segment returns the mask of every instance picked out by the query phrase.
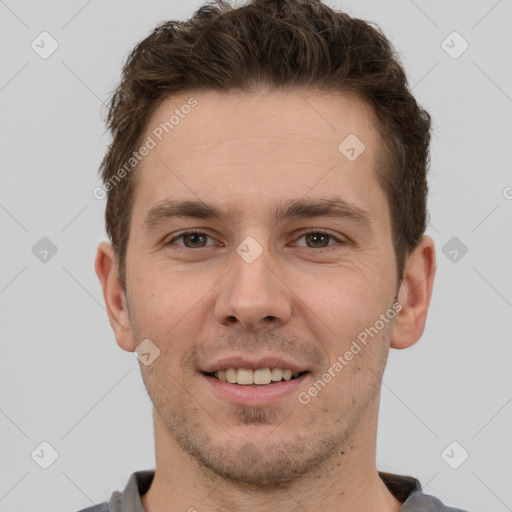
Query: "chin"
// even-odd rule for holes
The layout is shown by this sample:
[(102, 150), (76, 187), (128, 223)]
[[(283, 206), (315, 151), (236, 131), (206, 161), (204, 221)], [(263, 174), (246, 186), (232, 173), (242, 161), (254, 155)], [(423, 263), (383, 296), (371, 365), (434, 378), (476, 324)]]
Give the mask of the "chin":
[(311, 473), (320, 468), (332, 457), (336, 454), (339, 440), (328, 435), (323, 435), (318, 431), (316, 436), (309, 432), (291, 432), (289, 428), (274, 424), (268, 425), (255, 425), (248, 426), (243, 424), (227, 431), (220, 427), (205, 433), (186, 431), (174, 432), (174, 436), (181, 449), (188, 453), (205, 472), (216, 475), (234, 484), (257, 488), (282, 488), (297, 482), (307, 475), (311, 478)]
[(281, 488), (296, 482), (320, 465), (327, 456), (310, 458), (302, 449), (297, 449), (302, 443), (293, 442), (293, 444), (272, 442), (263, 447), (249, 440), (236, 448), (232, 441), (223, 445), (209, 446), (205, 453), (196, 453), (195, 457), (202, 466), (226, 480), (239, 485), (244, 484), (250, 487)]

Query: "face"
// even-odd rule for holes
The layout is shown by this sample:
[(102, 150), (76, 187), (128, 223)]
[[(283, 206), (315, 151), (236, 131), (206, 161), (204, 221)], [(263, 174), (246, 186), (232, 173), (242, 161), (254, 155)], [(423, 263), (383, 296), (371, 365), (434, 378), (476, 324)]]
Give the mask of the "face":
[[(146, 134), (157, 143), (139, 166), (127, 255), (127, 299), (135, 345), (148, 339), (161, 353), (150, 365), (141, 364), (142, 376), (157, 414), (174, 443), (203, 466), (228, 479), (270, 485), (292, 481), (317, 468), (351, 444), (355, 433), (370, 428), (363, 420), (377, 411), (380, 384), (388, 353), (397, 283), (388, 204), (377, 180), (379, 139), (369, 108), (356, 97), (289, 92), (237, 95), (233, 93), (204, 92), (191, 95), (198, 103), (167, 133), (154, 132), (190, 99), (190, 95), (165, 100), (150, 119)], [(179, 206), (184, 201), (205, 203), (201, 209), (197, 205)], [(351, 133), (358, 137), (341, 144)]]

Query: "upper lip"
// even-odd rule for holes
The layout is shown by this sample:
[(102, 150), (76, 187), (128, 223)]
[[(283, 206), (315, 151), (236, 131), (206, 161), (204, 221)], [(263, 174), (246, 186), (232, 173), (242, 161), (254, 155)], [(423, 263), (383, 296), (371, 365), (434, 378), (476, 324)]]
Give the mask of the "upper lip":
[(301, 372), (308, 371), (306, 366), (290, 359), (286, 356), (273, 356), (251, 357), (240, 355), (233, 355), (235, 356), (224, 357), (204, 364), (200, 369), (202, 372), (209, 373), (230, 368), (242, 368), (255, 370), (265, 368), (276, 368), (289, 369), (293, 372)]

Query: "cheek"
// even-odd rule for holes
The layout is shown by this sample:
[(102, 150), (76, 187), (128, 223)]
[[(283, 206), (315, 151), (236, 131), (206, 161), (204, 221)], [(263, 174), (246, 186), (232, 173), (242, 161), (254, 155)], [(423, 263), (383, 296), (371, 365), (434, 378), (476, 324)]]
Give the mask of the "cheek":
[(187, 340), (193, 339), (204, 326), (205, 319), (212, 306), (210, 299), (217, 289), (214, 285), (219, 281), (219, 276), (211, 271), (200, 275), (191, 270), (172, 268), (168, 261), (159, 262), (153, 261), (149, 262), (149, 257), (146, 262), (132, 268), (130, 279), (132, 314), (140, 330), (139, 335), (141, 339), (149, 338), (157, 344), (163, 356), (172, 351), (174, 361), (179, 361), (179, 356), (187, 347)]
[[(383, 347), (382, 337), (386, 333), (382, 329), (376, 334), (372, 328), (386, 310), (391, 306), (391, 301), (388, 305), (389, 289), (385, 289), (386, 284), (375, 265), (359, 264), (341, 267), (327, 279), (308, 280), (309, 285), (302, 290), (304, 301), (308, 308), (297, 314), (307, 317), (309, 326), (317, 343), (321, 344), (331, 365), (339, 357), (343, 357), (349, 350), (353, 353), (348, 355), (351, 359), (341, 373), (346, 377), (337, 379), (337, 383), (352, 378), (359, 382), (358, 368), (371, 367), (377, 371), (381, 363)], [(306, 288), (310, 290), (310, 295), (304, 295)]]
[(364, 264), (362, 256), (357, 263), (349, 262), (339, 266), (331, 272), (321, 277), (317, 274), (314, 279), (298, 277), (298, 281), (304, 284), (300, 297), (327, 323), (338, 325), (353, 325), (372, 319), (382, 306), (383, 298), (387, 293), (387, 289), (380, 276), (379, 268), (373, 263)]

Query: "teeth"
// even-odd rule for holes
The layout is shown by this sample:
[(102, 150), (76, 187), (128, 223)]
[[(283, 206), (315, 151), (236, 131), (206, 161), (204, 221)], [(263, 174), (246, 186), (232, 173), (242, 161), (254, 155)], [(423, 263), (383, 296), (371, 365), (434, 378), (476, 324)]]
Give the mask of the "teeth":
[(236, 383), (237, 381), (237, 370), (233, 368), (228, 368), (226, 371), (226, 378), (227, 382), (232, 383)]
[(248, 385), (253, 384), (253, 371), (250, 369), (245, 369), (241, 368), (239, 369), (238, 370), (236, 380), (237, 384)]
[(272, 381), (276, 382), (281, 380), (283, 376), (283, 370), (280, 368), (273, 368), (271, 371), (271, 377)]
[(288, 381), (295, 377), (299, 377), (299, 372), (293, 372), (289, 369), (275, 368), (264, 368), (255, 370), (243, 368), (236, 369), (231, 367), (225, 370), (219, 370), (214, 373), (215, 377), (224, 382), (243, 385), (267, 385), (273, 382), (278, 382), (282, 380)]
[(270, 384), (271, 380), (272, 382), (271, 376), (271, 372), (269, 368), (264, 368), (266, 369), (259, 369), (254, 371), (253, 374), (253, 383), (259, 385), (265, 385)]

